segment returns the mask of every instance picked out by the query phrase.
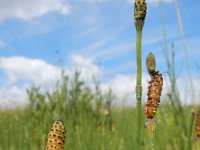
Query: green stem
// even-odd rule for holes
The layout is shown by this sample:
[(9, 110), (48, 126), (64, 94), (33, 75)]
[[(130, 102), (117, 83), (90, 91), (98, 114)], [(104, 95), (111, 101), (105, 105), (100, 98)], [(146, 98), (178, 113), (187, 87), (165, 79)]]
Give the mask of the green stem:
[(153, 119), (147, 119), (145, 122), (147, 140), (149, 140), (146, 142), (150, 143), (146, 146), (148, 146), (147, 149), (150, 150), (155, 150), (155, 135), (156, 125), (156, 121)]
[(195, 116), (196, 115), (192, 114), (190, 122), (189, 131), (188, 137), (188, 141), (186, 150), (192, 150), (192, 135), (194, 126)]
[(139, 150), (141, 149), (141, 135), (142, 119), (142, 84), (141, 86), (142, 80), (142, 55), (141, 51), (142, 35), (142, 28), (136, 28), (136, 35), (137, 33), (136, 42), (136, 52), (137, 68), (137, 73), (136, 90), (136, 98), (137, 102), (136, 107), (136, 135), (135, 139), (136, 145), (136, 149)]

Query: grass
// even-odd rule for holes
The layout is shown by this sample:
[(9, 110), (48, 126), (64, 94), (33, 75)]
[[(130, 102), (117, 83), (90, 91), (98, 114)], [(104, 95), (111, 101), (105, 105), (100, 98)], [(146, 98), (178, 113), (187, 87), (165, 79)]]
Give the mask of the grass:
[[(113, 121), (112, 130), (110, 131), (108, 122), (107, 117), (103, 115), (99, 116), (98, 124), (96, 121), (95, 117), (93, 117), (91, 112), (86, 111), (86, 110), (77, 117), (77, 125), (74, 127), (72, 119), (73, 116), (69, 115), (63, 118), (66, 127), (67, 133), (67, 137), (65, 147), (65, 149), (82, 150), (90, 150), (88, 149), (97, 150), (127, 150), (132, 148), (130, 147), (135, 147), (135, 143), (133, 142), (135, 125), (134, 123), (135, 121), (133, 114), (135, 114), (134, 108), (116, 108), (112, 110), (114, 120)], [(13, 111), (1, 112), (1, 117), (0, 124), (1, 128), (0, 141), (0, 149), (16, 150), (17, 149), (24, 150), (33, 149), (45, 149), (47, 135), (52, 125), (53, 121), (50, 114), (47, 112), (44, 114), (39, 118), (35, 116), (30, 116), (27, 110), (19, 110), (17, 111)], [(159, 110), (163, 110), (157, 114), (158, 128), (155, 137), (155, 149), (169, 150), (171, 149), (175, 150), (179, 150), (186, 145), (187, 140), (184, 134), (182, 126), (177, 125), (174, 116), (173, 108), (171, 108), (170, 104), (163, 104)], [(142, 149), (148, 149), (149, 145), (148, 140), (146, 137), (146, 134), (142, 133)], [(188, 126), (189, 125), (190, 111), (190, 107), (184, 107), (185, 112), (186, 116), (185, 120), (185, 125)], [(44, 120), (43, 116), (49, 116), (49, 117)], [(178, 115), (182, 118), (181, 114)], [(34, 123), (38, 121), (39, 123)]]
[[(50, 130), (54, 121), (58, 118), (63, 118), (67, 132), (66, 137), (65, 149), (82, 150), (128, 150), (134, 148), (136, 144), (133, 139), (134, 139), (136, 116), (136, 109), (133, 107), (128, 107), (120, 108), (111, 106), (113, 95), (110, 91), (103, 93), (100, 89), (99, 85), (95, 82), (94, 84), (96, 90), (93, 90), (87, 86), (84, 82), (80, 81), (79, 77), (79, 73), (75, 73), (74, 77), (70, 80), (67, 76), (63, 76), (63, 80), (58, 84), (56, 89), (51, 93), (47, 92), (43, 93), (37, 88), (31, 88), (28, 92), (30, 104), (22, 109), (0, 111), (1, 120), (0, 121), (1, 132), (0, 137), (0, 149), (13, 150), (19, 149), (22, 150), (32, 150), (45, 149), (46, 142), (48, 133)], [(185, 130), (189, 132), (190, 128), (191, 108), (193, 106), (180, 106), (182, 111), (180, 112), (173, 108), (167, 96), (160, 107), (156, 117), (157, 123), (157, 128), (154, 137), (154, 149), (171, 150), (179, 150), (187, 147), (187, 143), (188, 139), (185, 135)], [(141, 147), (144, 150), (149, 150), (149, 140), (144, 130), (142, 130)], [(79, 95), (76, 98), (75, 93)], [(145, 127), (143, 123), (141, 128)]]

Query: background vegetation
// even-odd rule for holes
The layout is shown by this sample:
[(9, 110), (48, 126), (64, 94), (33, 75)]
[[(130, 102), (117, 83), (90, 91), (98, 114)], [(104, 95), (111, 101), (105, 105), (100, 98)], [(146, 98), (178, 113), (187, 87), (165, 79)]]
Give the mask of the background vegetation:
[[(27, 91), (29, 98), (29, 104), (22, 109), (14, 110), (9, 110), (0, 112), (1, 119), (0, 122), (1, 131), (0, 138), (0, 149), (5, 149), (14, 150), (18, 149), (22, 150), (33, 149), (45, 149), (48, 132), (50, 131), (52, 124), (57, 118), (63, 118), (66, 127), (67, 135), (65, 149), (82, 150), (125, 150), (132, 149), (135, 145), (134, 141), (135, 123), (135, 108), (131, 107), (121, 108), (112, 106), (112, 102), (115, 98), (111, 91), (106, 92), (102, 92), (98, 83), (94, 81), (93, 86), (96, 88), (92, 88), (79, 79), (80, 73), (76, 72), (71, 79), (67, 76), (63, 76), (61, 81), (57, 83), (55, 91), (51, 92), (41, 92), (39, 88), (34, 87)], [(179, 98), (175, 82), (171, 81), (172, 90), (165, 99), (164, 103), (160, 106), (157, 116), (157, 126), (155, 134), (155, 138), (153, 144), (154, 149), (165, 150), (180, 150), (185, 149), (188, 145), (191, 123), (192, 112), (191, 111), (191, 106), (183, 106)], [(151, 137), (143, 130), (142, 137), (142, 149), (151, 149), (152, 147)]]

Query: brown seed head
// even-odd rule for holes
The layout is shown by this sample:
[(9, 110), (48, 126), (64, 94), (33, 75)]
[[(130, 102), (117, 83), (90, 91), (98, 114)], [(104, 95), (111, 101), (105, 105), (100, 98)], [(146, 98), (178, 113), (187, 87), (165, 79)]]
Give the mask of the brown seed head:
[(163, 83), (163, 79), (162, 74), (157, 71), (153, 73), (153, 77), (151, 81), (148, 83), (150, 84), (148, 88), (148, 98), (145, 108), (144, 113), (146, 114), (147, 118), (151, 119), (152, 118), (154, 117), (157, 111), (158, 105), (159, 107), (160, 100), (162, 89)]
[(62, 121), (58, 120), (56, 121), (55, 121), (51, 130), (48, 135), (48, 138), (46, 146), (46, 150), (64, 150), (65, 136), (65, 130), (64, 123)]

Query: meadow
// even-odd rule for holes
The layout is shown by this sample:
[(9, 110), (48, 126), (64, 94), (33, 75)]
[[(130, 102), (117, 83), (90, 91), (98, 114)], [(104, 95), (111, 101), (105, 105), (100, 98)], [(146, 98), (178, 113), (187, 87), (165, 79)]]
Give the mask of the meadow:
[[(65, 150), (134, 150), (139, 144), (142, 150), (196, 150), (200, 149), (200, 141), (197, 139), (195, 131), (195, 123), (198, 106), (191, 104), (189, 105), (183, 104), (179, 92), (176, 81), (177, 79), (175, 68), (175, 52), (173, 48), (169, 50), (165, 48), (163, 50), (165, 57), (167, 69), (167, 77), (169, 80), (169, 90), (167, 95), (162, 95), (161, 102), (155, 117), (154, 116), (155, 126), (148, 131), (144, 123), (147, 119), (144, 113), (145, 104), (142, 103), (142, 112), (139, 116), (143, 123), (140, 127), (141, 133), (141, 143), (137, 143), (137, 138), (135, 136), (138, 131), (137, 123), (138, 119), (137, 113), (138, 111), (138, 106), (131, 106), (121, 107), (113, 105), (113, 101), (117, 100), (116, 96), (109, 90), (106, 92), (101, 89), (100, 83), (94, 79), (92, 84), (89, 85), (83, 81), (80, 77), (81, 72), (76, 71), (71, 78), (63, 73), (60, 81), (57, 82), (53, 91), (48, 91), (44, 92), (41, 88), (33, 86), (31, 89), (27, 89), (27, 92), (29, 103), (23, 107), (14, 109), (0, 110), (0, 150), (41, 150), (45, 148), (49, 132), (55, 120), (59, 119), (63, 120), (66, 129)], [(136, 95), (134, 91), (132, 95)]]
[[(111, 91), (106, 92), (102, 92), (98, 82), (93, 83), (95, 88), (93, 90), (78, 78), (80, 74), (76, 72), (73, 77), (63, 76), (61, 81), (57, 84), (54, 92), (41, 92), (39, 88), (34, 87), (26, 92), (29, 94), (29, 104), (22, 109), (0, 111), (1, 120), (0, 121), (1, 132), (0, 137), (0, 149), (4, 149), (14, 150), (18, 149), (22, 150), (35, 149), (45, 149), (48, 134), (55, 120), (61, 118), (64, 122), (67, 133), (66, 136), (65, 149), (82, 150), (123, 150), (134, 149), (135, 145), (134, 139), (135, 131), (135, 107), (114, 107), (112, 104), (113, 99), (115, 98)], [(156, 131), (153, 136), (148, 134), (143, 123), (142, 130), (142, 149), (147, 150), (151, 149), (166, 150), (177, 150), (188, 149), (188, 142), (191, 132), (191, 119), (195, 117), (191, 111), (194, 106), (186, 106), (181, 104), (175, 92), (171, 92), (165, 97), (165, 101), (159, 108), (156, 118), (157, 123), (156, 127)], [(192, 133), (192, 146), (196, 145), (195, 135)], [(145, 121), (144, 114), (142, 119)]]

